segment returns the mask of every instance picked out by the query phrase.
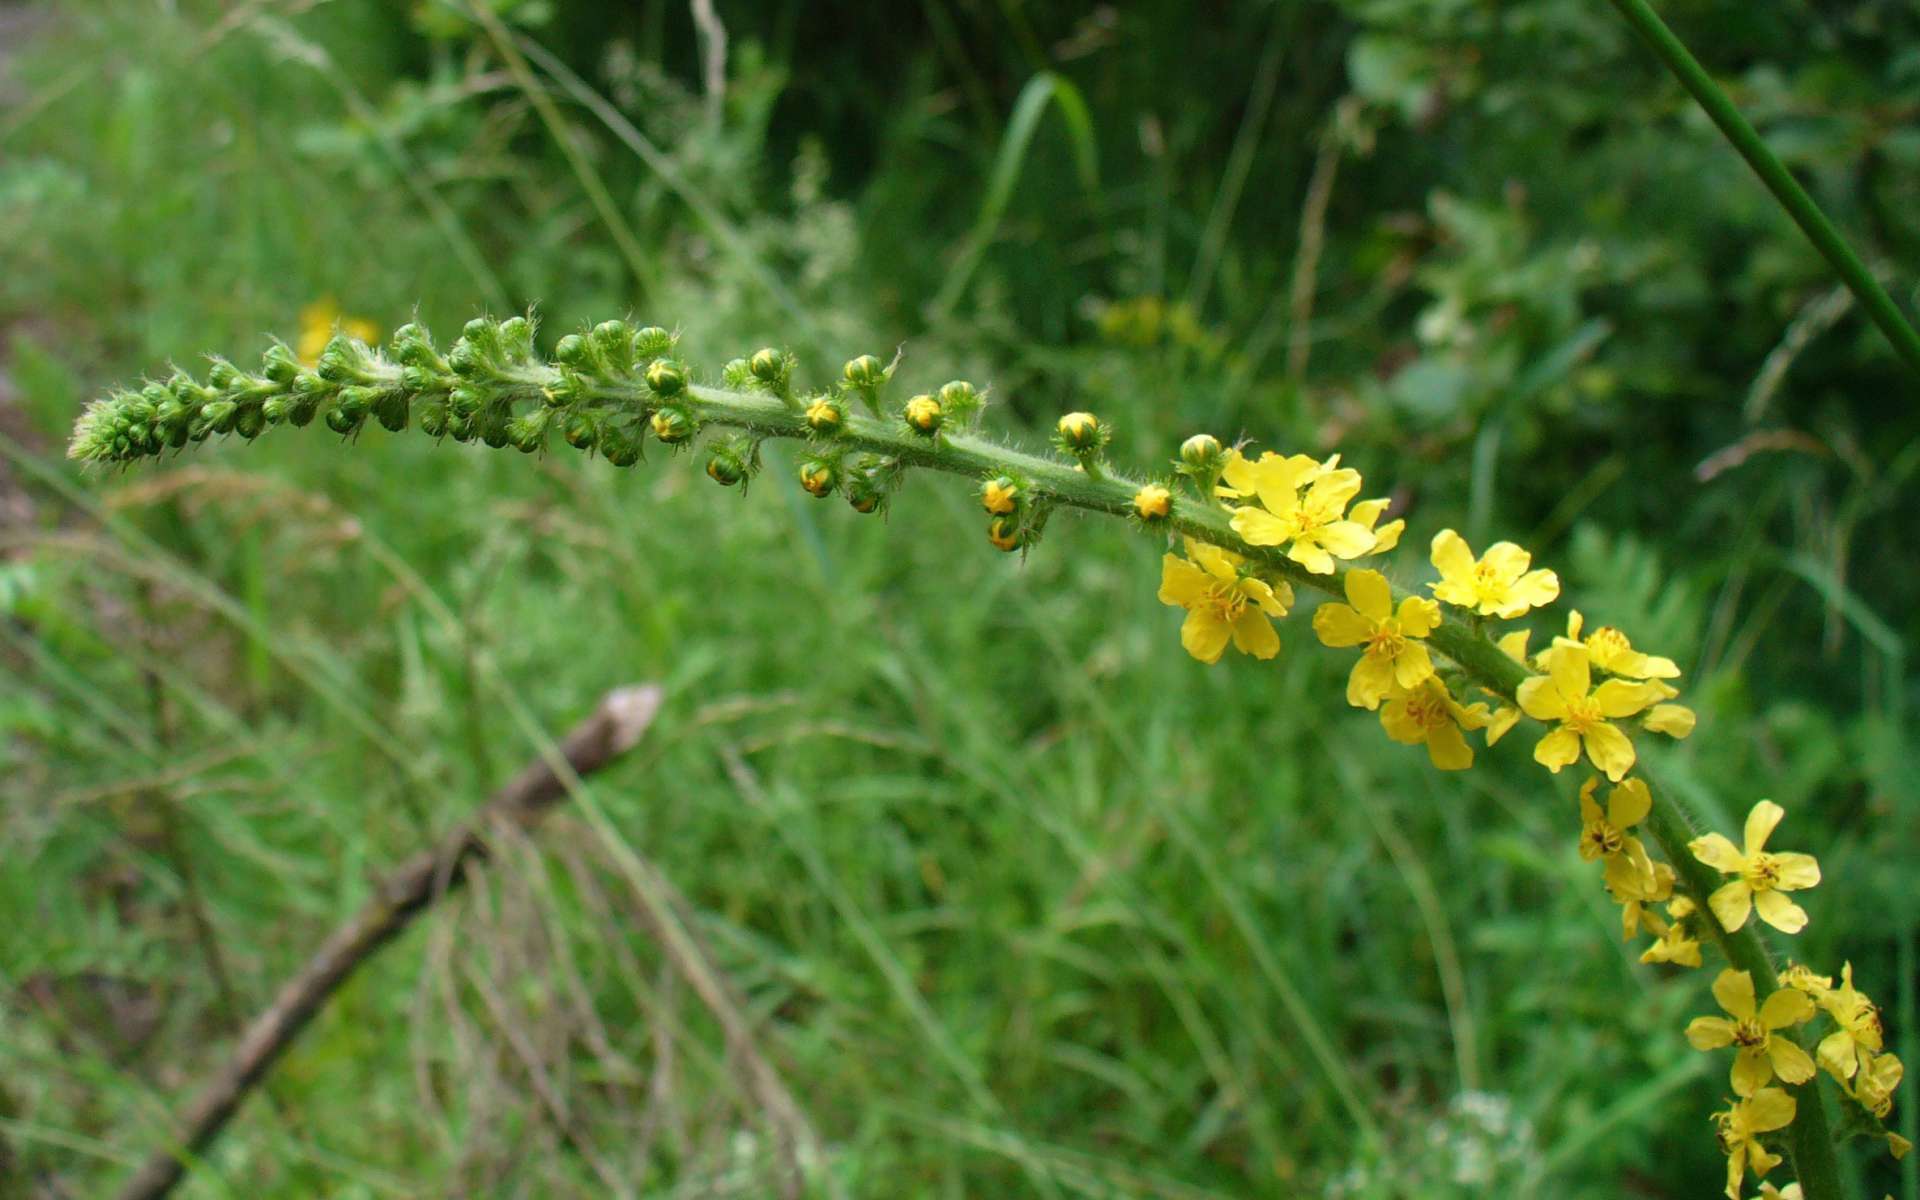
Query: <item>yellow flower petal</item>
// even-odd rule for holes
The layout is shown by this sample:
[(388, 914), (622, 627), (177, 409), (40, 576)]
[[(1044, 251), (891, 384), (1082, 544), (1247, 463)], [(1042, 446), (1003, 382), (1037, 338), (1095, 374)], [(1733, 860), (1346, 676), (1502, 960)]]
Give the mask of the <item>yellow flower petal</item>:
[(1781, 852), (1770, 855), (1779, 874), (1774, 886), (1781, 891), (1801, 890), (1815, 886), (1820, 882), (1821, 875), (1817, 860), (1812, 855), (1796, 852)]
[(1580, 736), (1565, 727), (1558, 727), (1550, 732), (1537, 743), (1534, 753), (1535, 760), (1556, 774), (1562, 768), (1578, 761), (1580, 756)]
[(1724, 1018), (1708, 1016), (1694, 1018), (1686, 1028), (1685, 1037), (1696, 1050), (1709, 1051), (1725, 1047), (1733, 1043), (1735, 1032), (1735, 1024)]
[(1692, 709), (1678, 704), (1656, 704), (1647, 714), (1643, 722), (1644, 727), (1652, 731), (1679, 739), (1687, 738), (1696, 726), (1696, 715)]
[(1233, 508), (1230, 523), (1233, 530), (1251, 545), (1279, 545), (1289, 540), (1292, 530), (1288, 524), (1266, 510), (1250, 507)]
[(1395, 669), (1393, 660), (1379, 655), (1365, 654), (1355, 664), (1350, 674), (1346, 695), (1348, 704), (1373, 711), (1393, 689)]
[(1280, 639), (1269, 618), (1263, 610), (1257, 607), (1249, 607), (1241, 612), (1232, 624), (1232, 636), (1234, 645), (1243, 652), (1262, 660), (1275, 658), (1280, 648)]
[(1689, 843), (1689, 849), (1697, 860), (1708, 866), (1720, 871), (1730, 873), (1740, 871), (1744, 865), (1744, 857), (1728, 838), (1716, 831), (1697, 838)]
[(1773, 1036), (1768, 1040), (1767, 1051), (1773, 1073), (1789, 1084), (1802, 1084), (1813, 1078), (1816, 1068), (1813, 1059), (1788, 1036)]
[(1163, 573), (1158, 598), (1164, 604), (1189, 607), (1203, 596), (1209, 584), (1208, 578), (1204, 572), (1180, 556), (1169, 554), (1163, 558)]
[(1753, 807), (1745, 823), (1744, 836), (1744, 850), (1746, 855), (1751, 856), (1762, 851), (1771, 834), (1785, 814), (1783, 808), (1770, 800), (1762, 800)]
[(1633, 715), (1648, 707), (1660, 699), (1660, 693), (1653, 685), (1616, 679), (1602, 683), (1594, 692), (1593, 698), (1603, 715), (1610, 718), (1621, 718)]
[(1367, 569), (1358, 569), (1347, 572), (1344, 582), (1345, 593), (1353, 609), (1376, 624), (1390, 618), (1393, 613), (1391, 587), (1382, 573)]
[(1381, 554), (1395, 549), (1406, 527), (1406, 521), (1402, 518), (1397, 518), (1373, 531), (1375, 541), (1370, 553)]
[(1756, 893), (1753, 903), (1761, 919), (1769, 925), (1787, 934), (1797, 934), (1808, 924), (1809, 918), (1804, 910), (1779, 891), (1769, 890)]
[(1402, 600), (1397, 613), (1397, 620), (1404, 634), (1411, 637), (1425, 637), (1439, 624), (1441, 616), (1439, 606), (1432, 600), (1416, 596), (1408, 596)]
[(1649, 788), (1641, 779), (1627, 779), (1615, 786), (1610, 793), (1608, 811), (1608, 823), (1620, 829), (1625, 829), (1637, 824), (1647, 816), (1651, 808), (1651, 797)]
[(1342, 648), (1361, 644), (1369, 640), (1375, 631), (1376, 625), (1350, 606), (1336, 602), (1325, 602), (1314, 611), (1312, 626), (1315, 633), (1326, 646)]
[(1743, 1049), (1736, 1054), (1730, 1073), (1733, 1091), (1740, 1096), (1751, 1096), (1773, 1078), (1772, 1062), (1764, 1051)]
[(1189, 611), (1181, 630), (1182, 645), (1194, 658), (1211, 665), (1219, 660), (1230, 639), (1230, 628), (1205, 610), (1195, 609)]
[(1611, 724), (1601, 723), (1591, 727), (1582, 735), (1589, 758), (1612, 781), (1619, 782), (1632, 767), (1636, 759), (1634, 747), (1625, 734)]
[(1392, 661), (1394, 681), (1403, 689), (1411, 689), (1433, 675), (1434, 671), (1427, 648), (1419, 643), (1408, 643)]
[(1761, 1025), (1768, 1030), (1782, 1029), (1809, 1020), (1817, 1012), (1813, 1001), (1802, 992), (1789, 988), (1783, 988), (1774, 992), (1760, 1008), (1758, 1015)]
[(1549, 676), (1532, 676), (1521, 682), (1516, 691), (1516, 701), (1519, 708), (1529, 716), (1541, 721), (1557, 721), (1565, 718), (1569, 712), (1566, 699)]
[(1709, 906), (1716, 918), (1727, 932), (1736, 932), (1745, 925), (1753, 905), (1753, 891), (1744, 880), (1736, 879), (1715, 890), (1709, 898)]
[(1427, 744), (1431, 763), (1439, 770), (1465, 770), (1473, 764), (1473, 753), (1458, 726), (1449, 723), (1432, 727), (1427, 734)]
[(1371, 553), (1376, 547), (1375, 535), (1364, 526), (1352, 521), (1336, 520), (1321, 526), (1314, 534), (1318, 544), (1334, 556), (1343, 559), (1352, 559)]
[(1755, 991), (1751, 975), (1745, 971), (1726, 969), (1718, 975), (1712, 986), (1712, 993), (1720, 1006), (1736, 1020), (1748, 1020), (1756, 1016)]

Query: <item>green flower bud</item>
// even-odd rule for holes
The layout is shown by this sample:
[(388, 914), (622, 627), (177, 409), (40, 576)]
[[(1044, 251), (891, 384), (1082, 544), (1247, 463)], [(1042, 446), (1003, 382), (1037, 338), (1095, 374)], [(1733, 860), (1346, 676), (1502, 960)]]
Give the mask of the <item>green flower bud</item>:
[(837, 398), (823, 394), (811, 399), (805, 410), (805, 417), (808, 427), (817, 434), (830, 435), (837, 433), (843, 427), (845, 418), (845, 406)]
[(697, 430), (694, 418), (684, 407), (671, 403), (655, 411), (651, 419), (651, 427), (660, 441), (669, 445), (684, 443), (693, 437)]
[(402, 367), (401, 378), (402, 387), (411, 392), (425, 392), (438, 390), (439, 376), (429, 368), (412, 365)]
[(876, 388), (887, 381), (888, 371), (875, 355), (865, 354), (850, 360), (843, 366), (843, 376), (848, 384), (857, 388), (867, 389)]
[(567, 417), (563, 430), (563, 436), (569, 445), (578, 450), (590, 450), (597, 444), (598, 428), (593, 418), (584, 412), (574, 412)]
[(364, 412), (356, 413), (343, 406), (337, 406), (328, 410), (324, 419), (328, 428), (343, 436), (349, 435), (359, 428), (364, 419)]
[(684, 391), (687, 384), (686, 374), (683, 368), (670, 360), (661, 359), (651, 364), (646, 373), (646, 381), (650, 389), (657, 395), (664, 397), (672, 397)]
[(834, 463), (826, 459), (810, 458), (800, 464), (797, 475), (803, 489), (817, 498), (824, 498), (832, 494), (838, 481), (838, 470)]
[(555, 344), (554, 359), (561, 364), (583, 370), (588, 364), (588, 344), (586, 339), (578, 334), (569, 334), (564, 336)]
[(456, 415), (469, 418), (478, 414), (485, 405), (484, 396), (479, 389), (470, 385), (461, 384), (454, 387), (449, 394), (449, 406)]
[(474, 436), (476, 417), (450, 412), (447, 420), (446, 433), (458, 443), (466, 443)]
[(448, 426), (448, 409), (444, 403), (426, 403), (421, 406), (418, 423), (420, 431), (430, 437), (439, 438), (446, 434)]
[(616, 372), (624, 373), (633, 370), (633, 337), (631, 328), (624, 321), (610, 320), (597, 325), (591, 332), (592, 348), (596, 356)]
[(489, 412), (477, 420), (476, 425), (482, 441), (491, 448), (496, 449), (504, 448), (510, 443), (509, 420), (504, 414), (497, 412)]
[(281, 342), (274, 342), (263, 355), (263, 373), (267, 379), (280, 384), (290, 383), (301, 372), (301, 367), (291, 350)]
[(524, 361), (531, 357), (533, 352), (534, 327), (525, 316), (515, 316), (500, 324), (498, 336), (508, 357), (515, 361)]
[(223, 399), (210, 402), (201, 409), (201, 425), (207, 430), (214, 433), (226, 434), (232, 431), (238, 415), (238, 408), (235, 403)]
[(390, 432), (402, 432), (408, 427), (410, 413), (410, 404), (408, 395), (404, 392), (390, 391), (383, 394), (373, 405), (373, 413), (381, 425)]
[(544, 447), (550, 409), (536, 409), (526, 414), (515, 417), (506, 423), (507, 442), (524, 453), (531, 453)]
[(729, 487), (737, 485), (744, 481), (747, 475), (746, 464), (737, 448), (727, 443), (721, 443), (712, 448), (705, 466), (706, 474), (717, 483)]
[(622, 468), (630, 467), (637, 463), (643, 455), (640, 440), (625, 428), (610, 425), (601, 432), (599, 439), (599, 450), (609, 463)]
[(904, 407), (903, 416), (909, 428), (922, 436), (931, 437), (937, 434), (943, 425), (945, 416), (941, 403), (931, 395), (921, 394), (910, 399)]
[[(234, 431), (247, 440), (255, 439), (265, 428), (265, 418), (259, 405), (249, 405), (240, 409), (236, 415), (234, 426)], [(155, 434), (154, 439), (157, 445), (158, 438)]]
[(887, 499), (888, 491), (882, 473), (872, 465), (866, 465), (849, 473), (843, 490), (850, 505), (857, 513), (870, 514), (878, 510)]
[(1191, 473), (1197, 475), (1215, 475), (1224, 464), (1224, 453), (1221, 443), (1212, 434), (1200, 433), (1190, 437), (1183, 442), (1179, 451), (1182, 464)]
[(637, 331), (633, 336), (633, 353), (638, 361), (649, 362), (670, 353), (674, 346), (675, 338), (669, 331), (657, 326), (648, 326)]
[(244, 375), (230, 362), (221, 358), (215, 358), (209, 367), (208, 378), (211, 387), (222, 390), (230, 389), (239, 383)]
[(476, 374), (481, 364), (479, 355), (472, 343), (464, 338), (454, 345), (448, 355), (448, 363), (451, 370), (460, 376), (470, 376)]
[(787, 365), (785, 357), (776, 349), (769, 347), (758, 350), (749, 359), (749, 369), (754, 377), (764, 383), (772, 385), (782, 382), (787, 374)]

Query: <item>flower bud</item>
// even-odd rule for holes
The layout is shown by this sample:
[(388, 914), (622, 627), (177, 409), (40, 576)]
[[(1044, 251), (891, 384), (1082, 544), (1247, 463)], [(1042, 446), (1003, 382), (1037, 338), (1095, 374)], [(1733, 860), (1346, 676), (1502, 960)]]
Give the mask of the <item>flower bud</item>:
[(438, 438), (446, 434), (448, 423), (448, 410), (444, 403), (430, 403), (422, 403), (417, 424), (421, 432), (431, 437)]
[(697, 428), (693, 416), (683, 407), (676, 404), (668, 404), (655, 411), (650, 422), (655, 435), (664, 443), (672, 445), (686, 442), (695, 435)]
[(1026, 544), (1027, 538), (1017, 519), (1011, 516), (999, 516), (991, 519), (988, 524), (987, 533), (988, 539), (994, 547), (1004, 552), (1012, 552), (1020, 549)]
[(507, 357), (515, 361), (524, 361), (531, 357), (533, 350), (534, 327), (525, 316), (515, 316), (501, 323), (497, 334)]
[(865, 354), (850, 360), (844, 365), (843, 376), (848, 384), (857, 388), (868, 389), (875, 388), (886, 382), (888, 373), (885, 367), (875, 355)]
[(209, 386), (224, 391), (236, 385), (242, 380), (242, 373), (230, 362), (224, 359), (215, 358), (208, 371)]
[(1216, 475), (1224, 463), (1224, 452), (1220, 442), (1212, 434), (1200, 433), (1187, 438), (1180, 447), (1180, 458), (1183, 465), (1191, 472), (1197, 475)]
[(1021, 490), (1017, 482), (1009, 476), (1001, 475), (987, 480), (981, 485), (980, 498), (983, 508), (991, 515), (1008, 515), (1014, 513), (1021, 498)]
[(637, 360), (644, 362), (650, 362), (671, 352), (675, 341), (674, 336), (666, 329), (656, 326), (648, 326), (637, 331), (633, 336), (633, 352)]
[(594, 327), (589, 336), (593, 354), (615, 371), (625, 373), (634, 367), (632, 330), (624, 321), (608, 320)]
[(359, 428), (365, 417), (364, 410), (356, 411), (343, 405), (338, 405), (329, 409), (325, 415), (324, 421), (328, 428), (343, 436), (349, 435)]
[(950, 409), (965, 409), (978, 400), (978, 393), (971, 383), (963, 380), (953, 380), (943, 385), (938, 391), (938, 398), (944, 407)]
[(1098, 450), (1104, 444), (1106, 431), (1096, 416), (1090, 412), (1078, 411), (1061, 416), (1057, 424), (1057, 440), (1061, 447), (1071, 453), (1086, 454)]
[(722, 443), (712, 448), (705, 466), (706, 475), (722, 486), (731, 487), (743, 482), (747, 474), (746, 465), (736, 447), (726, 443)]
[(749, 368), (752, 375), (763, 383), (776, 384), (782, 381), (787, 373), (786, 361), (783, 355), (776, 349), (768, 347), (756, 351), (749, 360)]
[(544, 447), (547, 427), (550, 418), (549, 409), (535, 409), (528, 413), (513, 418), (506, 423), (507, 442), (524, 453), (531, 453)]
[(641, 441), (625, 428), (609, 425), (599, 434), (599, 450), (609, 463), (622, 468), (634, 466), (641, 458)]
[(596, 423), (591, 416), (583, 412), (576, 412), (568, 415), (563, 428), (563, 436), (569, 445), (578, 450), (590, 450), (595, 446), (598, 434)]
[(476, 423), (482, 441), (490, 448), (501, 449), (510, 444), (511, 438), (509, 427), (509, 418), (503, 413), (494, 411), (482, 415)]
[(931, 395), (922, 394), (909, 399), (902, 412), (907, 425), (915, 432), (926, 437), (931, 437), (938, 433), (944, 422), (944, 413), (941, 403)]
[(383, 394), (373, 405), (374, 416), (387, 431), (397, 433), (405, 430), (409, 422), (410, 412), (409, 398), (405, 392), (390, 391)]
[(454, 387), (449, 394), (449, 405), (452, 412), (459, 416), (469, 418), (477, 415), (484, 406), (484, 398), (479, 389), (470, 385), (462, 384)]
[(559, 339), (554, 348), (554, 359), (561, 364), (578, 369), (585, 368), (588, 364), (588, 344), (586, 338), (578, 334), (568, 334)]
[(886, 494), (877, 481), (867, 474), (857, 474), (849, 480), (844, 490), (850, 506), (857, 512), (864, 514), (870, 514), (878, 510), (886, 498)]
[(282, 343), (276, 342), (268, 348), (263, 357), (263, 373), (267, 379), (280, 384), (290, 383), (299, 374), (301, 369), (291, 350)]
[(662, 359), (651, 364), (646, 373), (646, 381), (650, 389), (656, 394), (663, 397), (669, 397), (679, 394), (685, 389), (687, 382), (685, 371), (676, 363)]
[(812, 399), (805, 410), (805, 419), (809, 428), (817, 434), (830, 435), (839, 432), (844, 423), (845, 413), (844, 405), (837, 399), (829, 395), (823, 394)]
[(832, 493), (838, 481), (838, 470), (832, 462), (824, 459), (810, 458), (800, 464), (797, 474), (802, 487), (810, 494), (818, 498), (825, 498)]
[(1142, 521), (1151, 524), (1163, 521), (1170, 515), (1172, 499), (1169, 490), (1158, 483), (1148, 483), (1137, 490), (1130, 500), (1135, 513)]

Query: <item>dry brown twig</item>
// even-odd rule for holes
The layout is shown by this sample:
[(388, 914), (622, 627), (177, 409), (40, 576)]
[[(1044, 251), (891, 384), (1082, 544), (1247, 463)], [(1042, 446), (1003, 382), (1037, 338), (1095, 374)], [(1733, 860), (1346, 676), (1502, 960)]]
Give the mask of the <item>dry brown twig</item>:
[[(167, 1194), (181, 1179), (189, 1162), (206, 1150), (297, 1035), (354, 971), (444, 894), (462, 883), (467, 865), (487, 853), (486, 830), (499, 827), (530, 831), (568, 794), (575, 780), (565, 778), (545, 758), (536, 759), (493, 795), (475, 815), (383, 881), (372, 900), (332, 934), (260, 1015), (247, 1026), (230, 1058), (183, 1113), (177, 1138), (148, 1157), (118, 1193), (121, 1200), (147, 1200)], [(631, 750), (656, 718), (664, 693), (656, 684), (614, 689), (562, 742), (560, 753), (576, 778), (590, 775)]]

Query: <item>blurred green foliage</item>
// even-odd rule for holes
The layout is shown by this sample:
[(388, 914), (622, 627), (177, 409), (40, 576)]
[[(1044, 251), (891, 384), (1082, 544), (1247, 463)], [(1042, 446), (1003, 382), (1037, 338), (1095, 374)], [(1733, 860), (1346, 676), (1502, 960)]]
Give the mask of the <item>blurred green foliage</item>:
[[(1346, 0), (1257, 4), (717, 4), (725, 51), (697, 5), (451, 1), (70, 2), (42, 7), (33, 39), (7, 48), (0, 125), (0, 501), (0, 731), (0, 1193), (90, 1194), (165, 1135), (168, 1105), (371, 881), (536, 751), (515, 711), (558, 733), (610, 685), (660, 678), (674, 699), (650, 746), (595, 787), (622, 842), (566, 815), (372, 966), (319, 1021), (189, 1184), (191, 1194), (766, 1194), (782, 1138), (696, 998), (661, 962), (625, 854), (658, 866), (822, 1141), (827, 1195), (1700, 1196), (1720, 1177), (1706, 1118), (1722, 1082), (1679, 1036), (1703, 989), (1633, 963), (1594, 878), (1573, 855), (1572, 782), (1548, 789), (1514, 746), (1465, 779), (1439, 778), (1339, 703), (1341, 664), (1291, 621), (1279, 665), (1191, 663), (1153, 594), (1158, 549), (1115, 525), (1062, 521), (1023, 566), (991, 553), (959, 488), (919, 488), (879, 527), (772, 482), (737, 503), (682, 463), (538, 462), (369, 433), (351, 452), (291, 431), (129, 475), (82, 476), (57, 459), (64, 428), (87, 395), (208, 350), (245, 356), (321, 298), (386, 326), (537, 305), (547, 338), (622, 311), (679, 327), (698, 362), (788, 344), (816, 380), (849, 355), (904, 345), (906, 379), (991, 381), (1000, 427), (1043, 426), (1068, 406), (1102, 413), (1125, 460), (1155, 462), (1194, 429), (1346, 455), (1410, 506), (1409, 580), (1434, 529), (1517, 539), (1560, 570), (1583, 611), (1682, 661), (1703, 727), (1660, 767), (1714, 825), (1770, 794), (1828, 870), (1795, 955), (1876, 981), (1913, 1063), (1916, 805), (1905, 714), (1920, 584), (1909, 550), (1920, 417), (1912, 381), (1730, 150), (1598, 0)], [(1829, 4), (1675, 0), (1667, 16), (1907, 304), (1920, 232), (1920, 16), (1903, 0)], [(1863, 1164), (1862, 1194), (1917, 1184)], [(570, 157), (527, 88), (548, 88)]]

